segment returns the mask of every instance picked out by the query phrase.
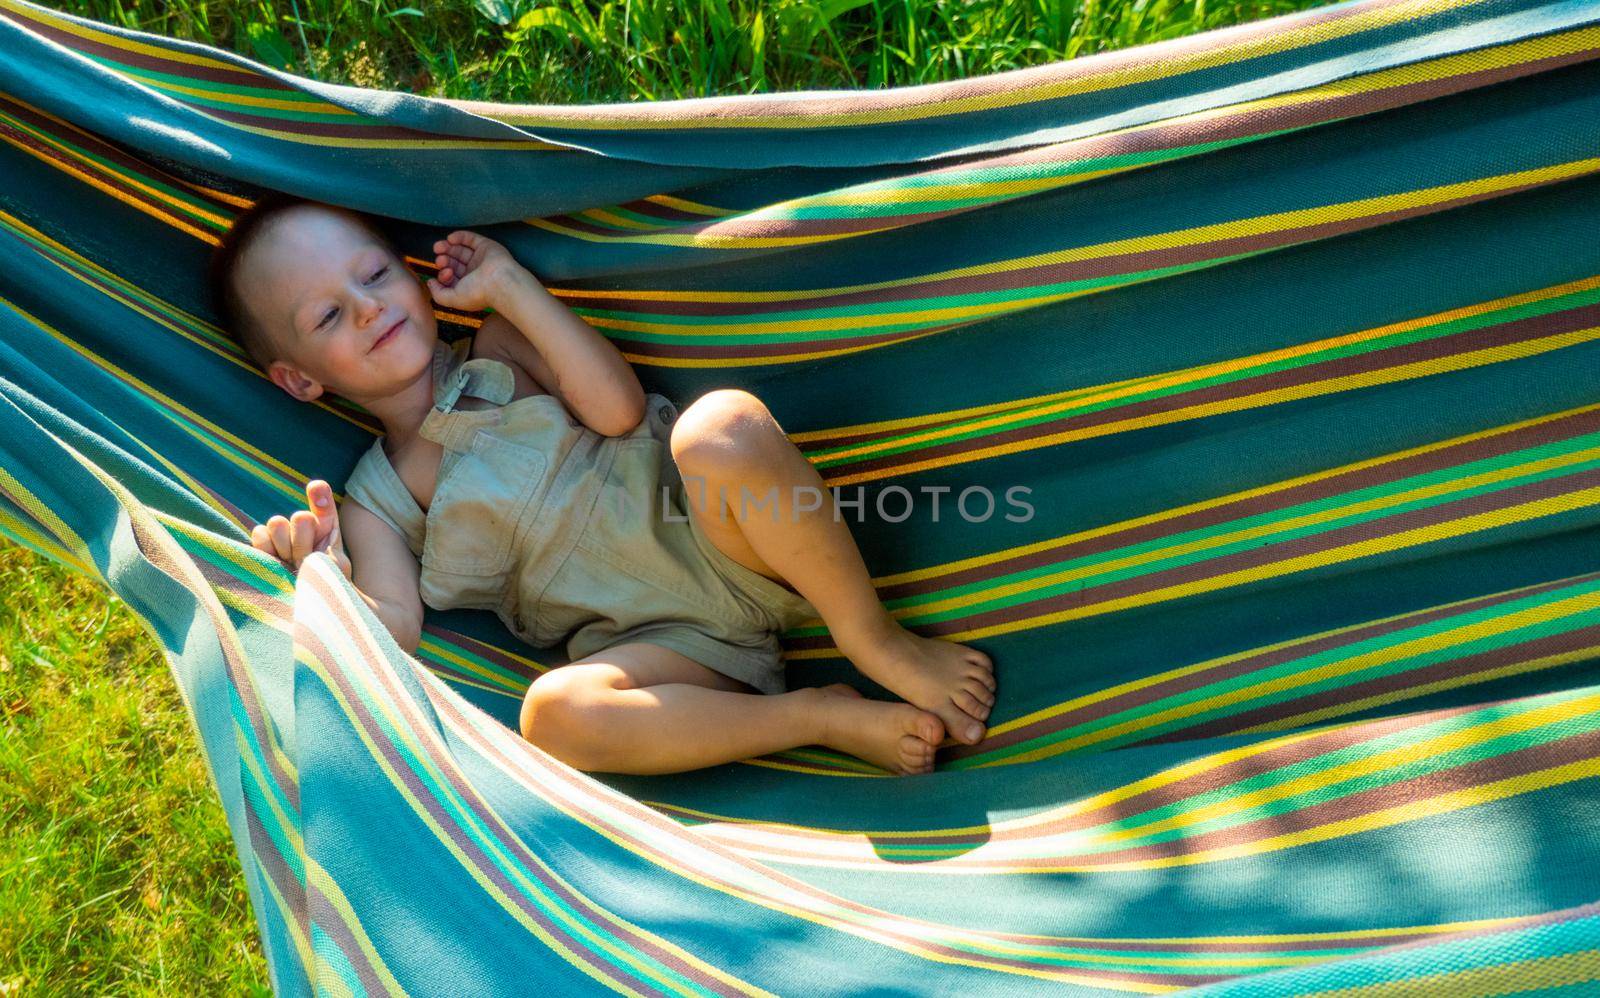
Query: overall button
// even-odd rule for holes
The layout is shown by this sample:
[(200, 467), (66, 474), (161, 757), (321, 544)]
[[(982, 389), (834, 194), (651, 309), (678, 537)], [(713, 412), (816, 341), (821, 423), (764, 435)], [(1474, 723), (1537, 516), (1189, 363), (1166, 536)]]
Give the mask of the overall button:
[(666, 423), (672, 422), (676, 414), (673, 409), (672, 405), (668, 402), (664, 402), (658, 406), (657, 415), (661, 422)]

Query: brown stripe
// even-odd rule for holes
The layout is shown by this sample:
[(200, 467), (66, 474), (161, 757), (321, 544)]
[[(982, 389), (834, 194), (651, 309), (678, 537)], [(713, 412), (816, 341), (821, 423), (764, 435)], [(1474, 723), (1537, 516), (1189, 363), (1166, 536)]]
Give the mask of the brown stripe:
[[(370, 996), (385, 995), (388, 991), (361, 945), (349, 929), (330, 898), (308, 877), (306, 894), (311, 922), (334, 942), (362, 983), (364, 994)], [(315, 958), (319, 967), (325, 961)]]
[(947, 457), (978, 449), (1038, 438), (1064, 432), (1087, 430), (1183, 409), (1412, 364), (1600, 327), (1600, 305), (1587, 305), (1329, 359), (1077, 414), (1069, 412), (1050, 420), (899, 453), (841, 463), (826, 469), (839, 477)]
[[(131, 156), (114, 146), (64, 120), (38, 112), (8, 98), (4, 93), (0, 93), (0, 104), (7, 105), (6, 113), (23, 120), (66, 144), (81, 146), (88, 153), (111, 162), (132, 173), (185, 192), (188, 198), (201, 202), (204, 207), (226, 216), (236, 215), (239, 210), (230, 204), (220, 201), (181, 178), (162, 170), (152, 163)], [(134, 193), (121, 178), (111, 173), (117, 179), (119, 188)], [(200, 219), (184, 214), (194, 224), (213, 224)], [(165, 202), (159, 202), (169, 215), (175, 210)], [(97, 164), (85, 164), (85, 169), (104, 170)], [(51, 155), (59, 157), (59, 152), (50, 149)]]
[[(249, 795), (241, 794), (244, 810), (244, 817), (251, 848), (249, 856), (240, 856), (248, 884), (253, 880), (247, 864), (253, 859), (260, 874), (265, 876), (276, 886), (300, 931), (309, 938), (310, 926), (305, 887), (289, 868), (276, 843), (266, 828)], [(263, 795), (270, 797), (270, 790), (264, 790)], [(300, 816), (297, 809), (293, 817), (298, 820)]]
[(1549, 179), (1363, 216), (1167, 248), (1114, 254), (1083, 260), (1015, 268), (998, 272), (926, 281), (921, 283), (813, 296), (802, 299), (734, 302), (596, 299), (584, 297), (580, 291), (562, 297), (569, 306), (613, 312), (631, 312), (649, 315), (751, 316), (866, 304), (903, 304), (939, 297), (968, 296), (1027, 289), (1084, 280), (1131, 275), (1342, 235), (1531, 190), (1561, 181)]
[[(214, 594), (200, 592), (197, 587), (208, 586), (205, 560), (192, 555), (143, 509), (134, 510), (123, 506), (123, 511), (140, 553), (149, 563), (189, 590), (197, 611), (206, 615), (218, 637), (217, 650), (225, 671), (272, 777), (296, 811), (300, 808), (298, 783), (285, 772), (271, 750), (275, 740), (260, 709), (260, 696), (247, 662), (237, 657), (238, 649), (233, 647), (221, 636), (237, 632)], [(261, 600), (264, 594), (251, 590), (253, 600)], [(231, 579), (232, 586), (242, 586), (238, 579)], [(120, 507), (122, 500), (113, 494)]]
[(888, 600), (932, 593), (1021, 571), (1103, 553), (1277, 511), (1382, 484), (1388, 483), (1600, 431), (1600, 407), (1441, 447), (1429, 451), (1342, 472), (1280, 490), (1245, 497), (1163, 519), (1021, 555), (996, 563), (952, 571), (935, 577), (879, 587), (880, 599)]
[[(600, 978), (631, 986), (635, 981), (618, 974), (620, 969), (597, 957), (583, 941), (574, 938), (565, 928), (546, 916), (499, 868), (443, 807), (411, 768), (411, 764), (401, 756), (371, 714), (340, 665), (315, 632), (297, 624), (295, 638), (298, 643), (327, 666), (324, 681), (332, 684), (347, 702), (355, 724), (370, 733), (372, 745), (393, 770), (399, 780), (458, 849), (467, 855), (478, 874), (495, 885), (510, 903), (552, 936), (572, 942), (569, 950), (595, 970)], [(352, 634), (362, 633), (361, 623), (346, 615), (338, 597), (325, 587), (313, 573), (302, 576), (302, 582), (310, 586)], [(470, 801), (474, 796), (450, 767), (438, 774)], [(546, 889), (554, 887), (534, 867), (528, 870)], [(514, 847), (513, 841), (500, 838), (503, 844)], [(402, 705), (409, 703), (409, 696), (397, 701)]]
[(1467, 677), (1522, 662), (1532, 661), (1549, 656), (1586, 650), (1600, 651), (1600, 624), (1477, 653), (1444, 660), (1429, 666), (1407, 670), (1234, 714), (1191, 727), (1118, 746), (1128, 747), (1217, 737), (1308, 711), (1340, 706), (1372, 696), (1401, 691), (1434, 682)]
[(706, 219), (704, 215), (657, 202), (642, 199), (623, 203), (618, 207), (634, 213), (669, 222), (692, 222)]
[(1030, 618), (1058, 611), (1096, 605), (1316, 553), (1442, 523), (1465, 516), (1500, 510), (1565, 494), (1600, 485), (1600, 468), (1556, 477), (1398, 513), (1296, 539), (1277, 542), (1263, 542), (1261, 546), (1128, 579), (1096, 585), (1091, 584), (1064, 594), (964, 617), (918, 625), (915, 630), (926, 635), (938, 635)]
[[(614, 936), (706, 988), (725, 994), (733, 994), (726, 985), (690, 964), (645, 935), (638, 933), (598, 906), (569, 892), (558, 879), (540, 874), (538, 860), (517, 836), (497, 836), (497, 841), (521, 861), (531, 877), (539, 881), (544, 888), (576, 910), (587, 911), (610, 923)], [(481, 796), (464, 778), (455, 760), (442, 753), (434, 739), (418, 739), (438, 773), (477, 814), (487, 829), (499, 825), (493, 815), (483, 813)], [(384, 668), (372, 668), (372, 677), (414, 724), (429, 727), (409, 691), (394, 686), (392, 674)], [(359, 618), (351, 615), (341, 595), (333, 592), (322, 578), (312, 575), (309, 581), (346, 630), (355, 634), (366, 632)], [(347, 690), (352, 708), (363, 714), (363, 721), (381, 745), (392, 751), (392, 747), (368, 717), (357, 695), (348, 687), (348, 677), (323, 653), (318, 656), (331, 665), (330, 671)], [(479, 866), (525, 909), (535, 912), (519, 890), (501, 878), (497, 864), (489, 863), (486, 856)], [(469, 842), (453, 819), (439, 811), (435, 818), (460, 841)], [(552, 932), (572, 940), (574, 949), (588, 956), (584, 943), (568, 932)], [(636, 977), (620, 979), (651, 992), (657, 991)], [(418, 796), (429, 803), (430, 811), (436, 807), (431, 794), (417, 788)], [(415, 776), (403, 761), (396, 762), (396, 770), (410, 778)], [(554, 926), (536, 913), (535, 917), (550, 930)], [(324, 651), (319, 639), (313, 637), (317, 651)], [(474, 845), (473, 855), (484, 856)], [(304, 635), (304, 628), (299, 628), (296, 637)], [(607, 968), (624, 974), (620, 968)]]
[(1093, 809), (1022, 828), (995, 828), (979, 834), (965, 833), (929, 838), (912, 839), (871, 832), (872, 840), (882, 846), (927, 844), (972, 845), (1010, 841), (1026, 841), (1113, 824), (1128, 824), (1149, 813), (1183, 803), (1201, 795), (1231, 788), (1252, 778), (1284, 770), (1298, 764), (1369, 743), (1393, 734), (1412, 732), (1447, 720), (1464, 719), (1473, 727), (1482, 719), (1488, 719), (1491, 708), (1538, 699), (1527, 696), (1359, 722), (1235, 760)]
[(1305, 831), (1368, 815), (1402, 804), (1420, 802), (1458, 791), (1595, 758), (1600, 751), (1600, 732), (1588, 731), (1449, 768), (1253, 820), (1246, 824), (1169, 842), (1113, 852), (1023, 861), (1022, 866), (1050, 866), (1066, 859), (1080, 865), (1096, 866), (1153, 860), (1214, 849), (1249, 844), (1285, 834)]
[(334, 138), (401, 139), (435, 143), (456, 141), (453, 137), (437, 135), (397, 126), (357, 123), (381, 120), (358, 113), (352, 115), (351, 124), (294, 120), (276, 117), (267, 112), (255, 113), (212, 107), (181, 96), (173, 98), (200, 112), (231, 122), (285, 132)]
[[(74, 51), (100, 56), (130, 66), (203, 81), (229, 85), (249, 86), (288, 92), (298, 92), (291, 85), (245, 69), (227, 69), (199, 65), (133, 51), (96, 39), (87, 39), (64, 30), (45, 20), (23, 12), (0, 11), (0, 17), (11, 18), (13, 14), (22, 14), (30, 23), (21, 26)], [(166, 41), (160, 38), (146, 37), (139, 40), (147, 44)]]
[[(980, 961), (986, 969), (1003, 970), (1014, 968), (1044, 972), (1055, 978), (1067, 972), (1055, 964), (1006, 959), (923, 940), (885, 924), (887, 919), (903, 917), (827, 892), (765, 864), (758, 863), (705, 837), (694, 837), (696, 847), (715, 854), (721, 862), (744, 869), (759, 879), (774, 881), (790, 891), (832, 907), (867, 916), (876, 932), (890, 937), (916, 950), (960, 958), (969, 963)], [(432, 689), (425, 687), (433, 707), (452, 722), (452, 731), (481, 754), (500, 763), (506, 772), (514, 772), (531, 762), (543, 770), (546, 776), (567, 785), (578, 799), (595, 797), (597, 792), (591, 779), (541, 752), (533, 751), (526, 758), (514, 761), (480, 735), (464, 717), (455, 702), (436, 697)], [(613, 797), (608, 791), (608, 802), (666, 837), (682, 839), (686, 834), (682, 828), (633, 799)], [(645, 842), (591, 813), (585, 816), (585, 821), (626, 841), (648, 861), (660, 863), (662, 858)], [(1119, 972), (1073, 969), (1069, 973), (1080, 976), (1090, 974), (1109, 980), (1141, 980), (1147, 977), (1156, 982), (1171, 979), (1166, 975), (1132, 975)], [(962, 928), (958, 930), (985, 940), (1011, 938), (1010, 934), (985, 932)], [(1062, 945), (1055, 937), (1037, 937), (1043, 945)], [(759, 900), (748, 902), (772, 912), (772, 905)], [(860, 938), (859, 932), (835, 929), (856, 936)], [(719, 884), (721, 877), (707, 878)], [(539, 793), (529, 786), (529, 793)]]
[[(1036, 149), (909, 175), (930, 178), (959, 171), (1039, 164), (1066, 163), (1168, 150), (1241, 138), (1266, 137), (1265, 133), (1303, 127), (1387, 110), (1592, 60), (1600, 50), (1589, 50), (1356, 94), (1340, 94), (1306, 104), (1275, 106), (1207, 122), (1156, 123), (1135, 131), (1068, 141)], [(928, 222), (1047, 191), (1054, 188), (984, 197), (979, 203), (928, 211), (827, 218), (745, 218), (748, 211), (717, 220), (681, 213), (666, 220), (687, 223), (673, 228), (674, 234), (693, 235), (711, 234), (721, 238), (801, 238), (871, 233)], [(616, 236), (618, 229), (595, 226), (586, 230)], [(1153, 164), (1129, 164), (1118, 170), (1140, 169)], [(654, 235), (622, 231), (622, 235)]]
[(878, 345), (919, 337), (969, 324), (964, 321), (893, 332), (841, 337), (834, 339), (776, 343), (738, 344), (697, 344), (646, 342), (629, 339), (628, 331), (601, 328), (601, 332), (628, 352), (638, 355), (669, 358), (719, 359), (725, 358), (786, 356), (804, 352), (843, 350)]
[(70, 160), (60, 151), (41, 142), (32, 136), (0, 120), (0, 137), (26, 149), (37, 153), (49, 163), (77, 168), (98, 177), (121, 193), (125, 198), (151, 213), (163, 218), (169, 214), (168, 206), (140, 189), (130, 187), (118, 174), (106, 174), (95, 164), (80, 164)]
[(512, 673), (527, 683), (531, 683), (542, 672), (516, 659), (500, 648), (487, 642), (466, 635), (461, 632), (433, 624), (424, 624), (423, 631), (434, 636), (444, 643), (455, 645), (472, 654), (479, 656)]
[[(1330, 730), (1297, 742), (1276, 746), (1082, 812), (1061, 815), (1041, 823), (940, 834), (940, 829), (926, 830), (917, 839), (886, 832), (866, 832), (877, 847), (944, 845), (954, 847), (1028, 841), (1115, 824), (1124, 824), (1156, 810), (1179, 804), (1202, 795), (1229, 788), (1246, 780), (1379, 739), (1387, 735), (1414, 730), (1455, 717), (1481, 711), (1489, 704), (1474, 705), (1384, 718)], [(762, 849), (763, 854), (810, 858), (811, 853), (797, 849)], [(970, 865), (964, 860), (953, 860), (964, 867)]]
[[(1301, 661), (1330, 650), (1350, 646), (1453, 617), (1460, 617), (1507, 603), (1563, 589), (1586, 580), (1600, 579), (1600, 572), (1472, 599), (1464, 604), (1431, 608), (1396, 619), (1366, 624), (1349, 631), (1319, 636), (1287, 647), (1271, 648), (1206, 670), (1189, 673), (1105, 699), (987, 739), (974, 746), (960, 745), (945, 758), (984, 756), (996, 750), (1038, 740), (1168, 698), (1295, 661)], [(1153, 737), (1133, 744), (1148, 744), (1171, 740), (1190, 740), (1211, 736), (1204, 724), (1185, 729), (1181, 735)], [(1228, 720), (1233, 728), (1245, 726)]]

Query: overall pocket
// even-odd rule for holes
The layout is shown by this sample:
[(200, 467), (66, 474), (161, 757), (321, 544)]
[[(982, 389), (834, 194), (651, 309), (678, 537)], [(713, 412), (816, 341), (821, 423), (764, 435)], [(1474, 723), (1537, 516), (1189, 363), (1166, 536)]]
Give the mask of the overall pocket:
[(519, 529), (530, 507), (540, 499), (548, 487), (548, 458), (540, 450), (479, 430), (466, 451), (447, 451), (427, 518), (423, 562), (450, 574), (471, 576), (504, 575), (516, 560)]

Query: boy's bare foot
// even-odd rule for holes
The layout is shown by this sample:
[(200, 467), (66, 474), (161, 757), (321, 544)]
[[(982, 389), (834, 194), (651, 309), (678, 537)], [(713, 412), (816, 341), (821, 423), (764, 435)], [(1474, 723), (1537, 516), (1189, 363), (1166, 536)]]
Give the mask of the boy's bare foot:
[(960, 743), (975, 744), (985, 736), (985, 722), (995, 702), (996, 685), (991, 658), (979, 650), (953, 642), (917, 636), (890, 618), (883, 632), (853, 648), (840, 647), (862, 673), (913, 705), (936, 714), (951, 737)]
[(906, 703), (891, 703), (866, 698), (857, 690), (845, 684), (832, 684), (818, 689), (818, 706), (823, 732), (821, 744), (858, 757), (887, 770), (904, 775), (932, 772), (935, 748), (944, 738), (944, 730), (937, 716)]

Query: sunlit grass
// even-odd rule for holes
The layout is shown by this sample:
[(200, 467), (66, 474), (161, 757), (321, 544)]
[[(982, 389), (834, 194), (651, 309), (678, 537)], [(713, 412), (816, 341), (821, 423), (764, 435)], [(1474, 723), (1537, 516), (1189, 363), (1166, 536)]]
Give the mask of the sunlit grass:
[(940, 81), (1023, 67), (1166, 39), (1318, 5), (1314, 0), (775, 0), (455, 0), (252, 0), (230, 4), (213, 0), (58, 0), (57, 7), (127, 27), (190, 38), (236, 51), (300, 75), (437, 96), (532, 103), (561, 103), (656, 99), (811, 88), (871, 88)]
[(233, 844), (193, 731), (162, 654), (128, 609), (81, 576), (11, 544), (0, 545), (0, 994), (265, 993), (266, 972)]

